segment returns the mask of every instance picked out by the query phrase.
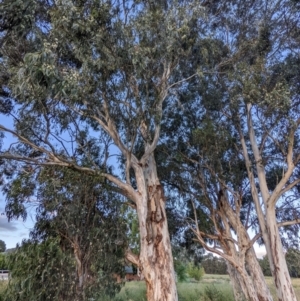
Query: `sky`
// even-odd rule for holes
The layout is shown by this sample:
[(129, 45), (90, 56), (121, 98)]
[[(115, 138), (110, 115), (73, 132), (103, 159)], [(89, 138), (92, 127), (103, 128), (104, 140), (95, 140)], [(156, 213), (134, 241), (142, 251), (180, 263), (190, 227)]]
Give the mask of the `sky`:
[[(29, 231), (33, 228), (34, 224), (34, 208), (30, 208), (28, 211), (28, 215), (26, 221), (24, 221), (21, 219), (16, 220), (16, 219), (9, 222), (5, 214), (5, 196), (0, 192), (0, 240), (3, 240), (6, 244), (6, 248), (14, 248), (17, 243), (21, 243), (23, 239), (29, 238)], [(2, 125), (12, 129), (12, 123), (11, 119), (1, 114), (1, 119), (0, 121)], [(6, 147), (15, 140), (11, 135), (5, 133), (4, 147)]]
[(23, 239), (29, 238), (29, 231), (33, 228), (34, 224), (34, 213), (29, 211), (26, 221), (21, 220), (23, 219), (13, 220), (9, 222), (4, 213), (5, 205), (5, 198), (1, 193), (0, 198), (0, 239), (4, 241), (7, 249), (15, 247), (17, 243), (21, 243)]

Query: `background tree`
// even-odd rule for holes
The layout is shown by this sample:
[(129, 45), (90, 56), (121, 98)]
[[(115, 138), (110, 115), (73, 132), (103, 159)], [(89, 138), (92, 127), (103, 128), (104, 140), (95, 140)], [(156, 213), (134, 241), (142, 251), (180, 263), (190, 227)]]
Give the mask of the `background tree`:
[(6, 270), (8, 269), (7, 265), (6, 254), (0, 254), (0, 270)]
[[(289, 272), (290, 276), (294, 278), (298, 278), (300, 277), (299, 258), (300, 254), (298, 249), (289, 248), (286, 252), (285, 254), (287, 265)], [(259, 261), (265, 276), (271, 276), (271, 272), (269, 262), (267, 257), (266, 255), (261, 259)]]
[(201, 265), (204, 269), (206, 274), (222, 274), (220, 275), (228, 274), (226, 262), (223, 258), (214, 256), (211, 253), (204, 256), (201, 262)]
[[(165, 144), (160, 146), (161, 154), (158, 158), (163, 162), (160, 170), (162, 174), (161, 178), (174, 192), (178, 191), (178, 198), (183, 199), (186, 204), (187, 219), (197, 220), (200, 229), (197, 233), (197, 238), (208, 251), (214, 252), (225, 258), (235, 271), (232, 276), (235, 282), (243, 281), (239, 290), (243, 290), (239, 298), (252, 298), (256, 300), (272, 298), (266, 284), (253, 248), (253, 243), (258, 236), (252, 240), (247, 232), (249, 228), (253, 226), (256, 219), (253, 215), (253, 207), (249, 199), (250, 193), (245, 170), (242, 160), (236, 160), (239, 154), (235, 145), (236, 141), (231, 125), (226, 122), (224, 114), (221, 110), (225, 89), (216, 81), (214, 72), (208, 72), (200, 78), (193, 78), (179, 94), (182, 106), (169, 112), (169, 117), (164, 125), (171, 135), (165, 137)], [(207, 55), (200, 64), (209, 70), (217, 62), (221, 63), (228, 54), (226, 48), (222, 42), (217, 40), (204, 40)], [(233, 230), (237, 236), (236, 239), (232, 234)], [(180, 114), (182, 109), (186, 114)], [(189, 234), (192, 241), (194, 237)], [(251, 272), (246, 267), (250, 266)], [(237, 272), (240, 277), (235, 277)]]
[(76, 297), (76, 282), (72, 276), (75, 274), (75, 265), (71, 257), (59, 247), (59, 241), (50, 239), (39, 244), (29, 241), (25, 241), (13, 252), (8, 257), (8, 265), (11, 276), (5, 295), (5, 300), (65, 300), (78, 300)]
[[(281, 243), (278, 226), (299, 224), (297, 197), (284, 201), (278, 197), (288, 192), (297, 195), (296, 191), (298, 168), (298, 145), (294, 144), (298, 139), (298, 113), (297, 72), (287, 77), (283, 67), (278, 69), (278, 62), (283, 61), (288, 53), (297, 57), (299, 49), (294, 33), (299, 29), (299, 17), (294, 4), (289, 1), (271, 2), (260, 1), (248, 2), (235, 1), (231, 7), (227, 2), (213, 1), (206, 4), (208, 11), (212, 14), (208, 25), (220, 42), (210, 41), (210, 53), (215, 55), (207, 55), (209, 63), (216, 59), (218, 68), (208, 68), (207, 73), (203, 67), (203, 81), (196, 78), (188, 83), (180, 99), (184, 114), (176, 112), (172, 113), (174, 122), (168, 124), (169, 128), (179, 128), (176, 139), (183, 144), (176, 146), (183, 155), (173, 156), (179, 167), (184, 159), (190, 160), (190, 165), (200, 165), (199, 161), (203, 162), (198, 172), (188, 176), (181, 168), (180, 173), (183, 179), (181, 189), (188, 183), (202, 183), (202, 192), (208, 191), (208, 204), (214, 204), (211, 211), (217, 213), (216, 220), (223, 214), (217, 200), (218, 191), (225, 187), (231, 198), (232, 203), (224, 202), (222, 207), (230, 204), (223, 212), (225, 218), (221, 223), (228, 222), (227, 243), (234, 238), (229, 235), (232, 229), (243, 228), (234, 226), (234, 219), (230, 219), (228, 213), (247, 215), (247, 210), (242, 212), (245, 201), (244, 195), (250, 195), (254, 202), (265, 245), (272, 244), (267, 253), (270, 261), (277, 261), (276, 268), (272, 269), (278, 295), (281, 300), (292, 300), (296, 298), (289, 278), (283, 275), (288, 275)], [(187, 154), (186, 145), (193, 146), (190, 132), (183, 137), (189, 128), (196, 128), (194, 135), (198, 132), (199, 148)], [(247, 243), (237, 243), (239, 251), (247, 251), (254, 241), (246, 238)], [(287, 221), (278, 213), (286, 206), (291, 209)], [(196, 200), (199, 189), (186, 189), (194, 194), (191, 199)], [(276, 186), (266, 185), (268, 181), (273, 181), (277, 176)], [(259, 199), (265, 192), (264, 205), (259, 204)], [(290, 287), (290, 295), (283, 294), (285, 287)], [(273, 234), (271, 239), (268, 223), (272, 225)], [(248, 148), (247, 158), (240, 155)], [(274, 171), (279, 169), (283, 172), (279, 176)], [(277, 31), (285, 32), (279, 39)], [(235, 183), (234, 173), (241, 182)], [(261, 274), (257, 261), (255, 269)], [(293, 229), (294, 236), (298, 229), (296, 225)], [(263, 161), (267, 158), (277, 158), (275, 160)], [(245, 231), (243, 235), (238, 232), (238, 239), (244, 236)], [(240, 261), (239, 256), (231, 262)], [(255, 181), (259, 182), (259, 188), (256, 187)], [(262, 290), (251, 289), (254, 293)], [(231, 148), (221, 148), (227, 144)], [(277, 133), (283, 137), (278, 140)], [(213, 43), (220, 46), (213, 48)], [(244, 169), (246, 160), (247, 173)], [(247, 192), (242, 188), (248, 186)], [(271, 242), (275, 236), (276, 243)], [(197, 117), (203, 121), (198, 123)], [(270, 206), (272, 197), (274, 204)], [(273, 206), (277, 201), (277, 209)], [(211, 198), (212, 190), (215, 196)], [(248, 207), (251, 213), (251, 203)], [(217, 139), (210, 138), (218, 135)], [(219, 233), (224, 230), (221, 226)], [(290, 157), (286, 156), (290, 150)], [(285, 164), (289, 160), (289, 167)], [(233, 207), (233, 211), (226, 210)], [(220, 235), (222, 239), (227, 235)], [(260, 141), (257, 145), (255, 139)], [(194, 117), (189, 120), (189, 115)], [(227, 50), (222, 53), (221, 49)]]
[(291, 277), (298, 278), (300, 277), (300, 250), (291, 248), (287, 250), (286, 255), (286, 259), (289, 272)]
[[(114, 295), (122, 285), (117, 283), (117, 275), (121, 276), (124, 272), (124, 255), (127, 246), (126, 239), (126, 225), (117, 205), (119, 200), (114, 200), (114, 194), (97, 178), (64, 168), (49, 167), (42, 170), (36, 178), (34, 174), (29, 175), (23, 172), (6, 186), (9, 212), (13, 215), (14, 205), (21, 194), (37, 200), (37, 208), (36, 223), (31, 233), (32, 240), (23, 244), (11, 260), (13, 280), (10, 291), (11, 298), (18, 298), (17, 290), (21, 282), (28, 281), (28, 289), (32, 292), (26, 292), (26, 298), (48, 298), (52, 300), (84, 300), (104, 294)], [(35, 252), (39, 256), (48, 258), (52, 254), (47, 254), (47, 245), (51, 247), (53, 242), (54, 251), (66, 257), (66, 272), (63, 271), (64, 265), (54, 267), (57, 258), (50, 264), (41, 266), (39, 271), (34, 278), (24, 274), (26, 270), (36, 269), (36, 263), (31, 261), (26, 264), (22, 273), (18, 275), (18, 269), (21, 268), (23, 255), (33, 257)], [(51, 274), (50, 278), (45, 279), (44, 285), (50, 285), (54, 288), (61, 285), (61, 294), (52, 295), (50, 291), (47, 297), (47, 291), (40, 295), (40, 287), (32, 283), (38, 281), (39, 273)], [(63, 292), (70, 282), (72, 282), (72, 288), (66, 297)], [(68, 272), (67, 267), (68, 261), (70, 265)]]
[(2, 240), (0, 240), (0, 252), (5, 252), (6, 250), (6, 245), (4, 241)]
[(270, 268), (270, 264), (269, 263), (268, 258), (266, 255), (261, 259), (259, 259), (259, 262), (263, 272), (265, 276), (272, 276)]

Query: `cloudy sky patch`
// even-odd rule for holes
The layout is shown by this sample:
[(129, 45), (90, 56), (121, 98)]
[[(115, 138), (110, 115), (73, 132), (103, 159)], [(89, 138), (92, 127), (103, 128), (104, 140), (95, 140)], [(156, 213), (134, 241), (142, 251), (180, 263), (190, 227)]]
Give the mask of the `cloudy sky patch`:
[(2, 215), (1, 217), (0, 215), (0, 232), (11, 231), (18, 231), (17, 223), (13, 221), (9, 222), (8, 221), (6, 217), (7, 216)]

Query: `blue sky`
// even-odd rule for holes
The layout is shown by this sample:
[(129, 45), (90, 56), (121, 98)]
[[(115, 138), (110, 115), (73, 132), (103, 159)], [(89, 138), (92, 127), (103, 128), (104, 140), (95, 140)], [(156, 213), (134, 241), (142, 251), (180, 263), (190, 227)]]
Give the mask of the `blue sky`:
[[(28, 238), (30, 230), (34, 224), (34, 213), (35, 209), (31, 207), (28, 211), (28, 215), (26, 221), (21, 220), (23, 219), (13, 220), (9, 222), (5, 214), (5, 197), (0, 191), (0, 239), (6, 243), (6, 248), (13, 248), (24, 239)], [(12, 128), (12, 122), (10, 118), (3, 115), (1, 115), (1, 124), (7, 127)], [(11, 135), (5, 133), (4, 147), (6, 147), (15, 140)]]
[(0, 220), (0, 239), (6, 243), (6, 248), (14, 248), (17, 243), (21, 243), (22, 240), (28, 238), (30, 230), (34, 224), (34, 213), (29, 210), (27, 219), (24, 223), (21, 219), (9, 221), (8, 220), (4, 213), (5, 205), (5, 198), (1, 193), (0, 198), (0, 213), (1, 211)]

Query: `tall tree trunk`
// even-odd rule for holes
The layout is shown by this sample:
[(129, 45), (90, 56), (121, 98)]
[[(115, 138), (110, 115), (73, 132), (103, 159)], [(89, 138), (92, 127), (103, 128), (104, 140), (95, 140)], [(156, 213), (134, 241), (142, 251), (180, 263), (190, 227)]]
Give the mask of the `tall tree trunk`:
[(275, 286), (277, 291), (278, 299), (280, 301), (297, 301), (296, 297), (287, 266), (285, 256), (283, 250), (279, 232), (276, 219), (275, 210), (269, 210), (266, 215), (267, 222), (266, 224), (269, 235), (269, 239), (268, 243), (271, 251), (268, 255), (268, 259), (273, 262), (273, 267), (271, 267), (271, 272), (274, 279)]
[(259, 300), (262, 301), (273, 301), (273, 298), (267, 285), (262, 271), (258, 261), (254, 250), (252, 246), (246, 253), (245, 259), (246, 261), (247, 269), (253, 282)]
[[(247, 103), (247, 118), (248, 128), (251, 146), (254, 155), (256, 168), (261, 194), (264, 204), (265, 211), (264, 218), (259, 218), (259, 222), (267, 252), (267, 254), (279, 301), (297, 301), (296, 295), (291, 280), (283, 251), (282, 244), (278, 228), (275, 211), (276, 199), (276, 195), (272, 195), (269, 190), (267, 185), (265, 169), (260, 151), (257, 142), (253, 126), (251, 111), (252, 105)], [(286, 173), (277, 186), (274, 191), (281, 190), (288, 179), (287, 175), (293, 170), (293, 166), (291, 162)], [(254, 199), (258, 216), (262, 216), (262, 211), (259, 207), (258, 197), (254, 195), (253, 199)], [(292, 143), (293, 142), (289, 141), (289, 156), (287, 156), (287, 161), (291, 161)], [(246, 166), (250, 164), (248, 162), (249, 160), (248, 155), (246, 150), (246, 146), (243, 146), (246, 162)], [(251, 182), (252, 189), (252, 194), (257, 193), (254, 181)], [(247, 166), (249, 176), (251, 177), (252, 173)], [(293, 136), (289, 139), (294, 139)]]
[(137, 207), (137, 213), (139, 221), (140, 235), (140, 244), (139, 267), (145, 277), (147, 292), (147, 301), (178, 301), (175, 279), (174, 267), (165, 208), (165, 199), (162, 187), (157, 176), (156, 165), (153, 153), (149, 157), (145, 166), (133, 165), (136, 177), (138, 190), (140, 197), (136, 203)]
[[(231, 226), (237, 234), (237, 240), (239, 248), (238, 253), (236, 257), (242, 270), (246, 269), (246, 273), (249, 278), (249, 280), (245, 282), (244, 286), (247, 288), (248, 294), (250, 297), (253, 289), (252, 286), (253, 286), (256, 292), (256, 296), (258, 300), (263, 301), (272, 301), (273, 299), (271, 295), (260, 266), (256, 257), (255, 251), (251, 245), (252, 243), (247, 231), (240, 219), (240, 206), (237, 201), (235, 205), (235, 210), (229, 205), (228, 197), (226, 193), (222, 192), (219, 198), (219, 203), (221, 214), (222, 219), (227, 218)], [(231, 247), (231, 253), (233, 254), (236, 252), (235, 247)], [(241, 282), (241, 287), (243, 287)]]
[(244, 285), (242, 288), (242, 284), (240, 281), (240, 277), (238, 273), (237, 272), (236, 268), (231, 265), (228, 260), (226, 260), (227, 270), (229, 274), (230, 280), (232, 285), (234, 296), (234, 300), (237, 301), (243, 301), (247, 300), (247, 296), (248, 294), (246, 293), (247, 289)]
[(76, 288), (77, 296), (78, 300), (85, 300), (84, 292), (85, 280), (85, 275), (83, 263), (82, 258), (82, 253), (79, 247), (79, 243), (78, 242), (74, 242), (73, 248), (74, 250), (74, 254), (76, 265), (76, 269), (78, 281)]

